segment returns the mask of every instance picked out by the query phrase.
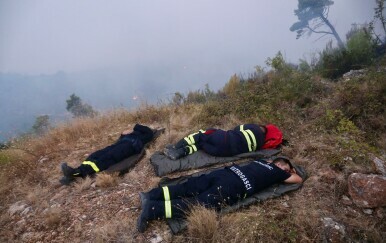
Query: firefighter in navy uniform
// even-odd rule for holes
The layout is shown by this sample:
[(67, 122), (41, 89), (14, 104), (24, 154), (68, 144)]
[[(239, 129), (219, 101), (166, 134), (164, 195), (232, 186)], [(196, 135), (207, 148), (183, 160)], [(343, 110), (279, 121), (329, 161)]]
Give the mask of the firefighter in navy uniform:
[[(174, 160), (192, 154), (198, 150), (203, 150), (210, 155), (224, 157), (233, 156), (238, 154), (245, 153), (267, 148), (273, 148), (279, 145), (282, 141), (282, 133), (277, 127), (271, 124), (264, 126), (253, 124), (244, 124), (236, 127), (232, 130), (225, 131), (220, 129), (214, 129), (200, 130), (200, 131), (189, 135), (180, 140), (178, 143), (171, 147), (166, 147), (164, 151), (165, 155)], [(271, 146), (267, 146), (268, 143), (276, 142)], [(275, 141), (271, 139), (275, 136)]]
[(61, 164), (61, 168), (64, 176), (60, 181), (61, 183), (66, 185), (73, 181), (77, 177), (85, 177), (102, 171), (132, 155), (140, 153), (146, 143), (150, 142), (154, 138), (154, 133), (152, 129), (144, 125), (136, 124), (134, 127), (132, 132), (128, 131), (124, 131), (119, 138), (115, 143), (91, 154), (85, 159), (79, 167), (73, 168), (64, 163)]
[(240, 200), (272, 185), (280, 182), (293, 183), (302, 183), (302, 178), (296, 174), (296, 171), (288, 159), (284, 157), (277, 157), (271, 164), (263, 160), (253, 161), (244, 166), (239, 166), (235, 165), (221, 169), (196, 177), (190, 177), (186, 182), (177, 185), (155, 188), (146, 193), (140, 193), (140, 197), (142, 206), (142, 210), (137, 222), (137, 227), (139, 232), (145, 232), (148, 221), (157, 219), (178, 218), (184, 217), (191, 205), (200, 204), (208, 208), (214, 208), (218, 210), (225, 205), (230, 205), (234, 204)]

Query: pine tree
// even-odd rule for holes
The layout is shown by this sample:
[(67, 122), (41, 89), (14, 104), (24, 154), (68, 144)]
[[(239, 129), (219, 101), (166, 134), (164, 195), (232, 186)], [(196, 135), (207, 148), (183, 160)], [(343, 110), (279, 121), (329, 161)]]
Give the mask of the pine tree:
[[(336, 31), (333, 25), (328, 20), (329, 7), (335, 3), (330, 0), (298, 0), (298, 8), (294, 11), (299, 21), (295, 23), (290, 27), (290, 31), (297, 31), (297, 40), (305, 34), (311, 35), (312, 33), (329, 35), (333, 35), (337, 41), (339, 47), (343, 48), (344, 45), (340, 37)], [(322, 30), (319, 28), (327, 26), (329, 30), (323, 29)]]
[(97, 113), (92, 107), (92, 106), (86, 103), (83, 103), (80, 97), (79, 97), (74, 94), (72, 94), (68, 100), (66, 100), (67, 105), (66, 109), (74, 115), (74, 117), (80, 117), (85, 116), (92, 117), (96, 115)]

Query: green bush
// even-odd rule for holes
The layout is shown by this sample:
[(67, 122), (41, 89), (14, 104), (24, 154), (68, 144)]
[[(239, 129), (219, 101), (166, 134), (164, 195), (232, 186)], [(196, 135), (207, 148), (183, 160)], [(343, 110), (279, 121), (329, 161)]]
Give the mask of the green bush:
[(373, 42), (371, 37), (368, 33), (363, 30), (360, 30), (353, 34), (349, 40), (347, 42), (347, 47), (348, 57), (349, 57), (352, 64), (351, 63), (351, 68), (354, 69), (359, 69), (363, 67), (365, 65), (370, 65), (375, 55)]
[(345, 73), (351, 70), (355, 69), (359, 69), (363, 68), (372, 63), (373, 59), (375, 55), (375, 51), (374, 42), (372, 38), (365, 29), (357, 29), (355, 28), (349, 32), (348, 36), (349, 38), (346, 45), (346, 48), (332, 48), (332, 42), (329, 42), (326, 47), (320, 54), (319, 62), (317, 64), (317, 71), (324, 77), (334, 79), (338, 78)]
[(230, 106), (227, 104), (229, 103), (224, 101), (226, 100), (220, 101), (215, 100), (217, 101), (211, 101), (204, 104), (202, 109), (201, 112), (192, 120), (197, 124), (198, 124), (202, 127), (209, 127), (221, 125), (224, 120), (225, 117), (229, 114), (231, 114)]
[(336, 88), (334, 96), (331, 101), (331, 105), (334, 107), (339, 107), (345, 117), (350, 117), (354, 124), (371, 135), (373, 131), (377, 131), (377, 134), (381, 134), (386, 132), (386, 112), (384, 104), (386, 103), (386, 81), (385, 83), (386, 74), (381, 72), (377, 72), (370, 71), (369, 75), (361, 79), (363, 80), (352, 80), (342, 83)]
[(352, 64), (347, 50), (342, 48), (332, 48), (332, 42), (330, 42), (323, 51), (319, 53), (320, 57), (319, 61), (317, 64), (316, 70), (324, 77), (332, 79), (335, 79), (341, 76), (346, 72), (350, 71)]

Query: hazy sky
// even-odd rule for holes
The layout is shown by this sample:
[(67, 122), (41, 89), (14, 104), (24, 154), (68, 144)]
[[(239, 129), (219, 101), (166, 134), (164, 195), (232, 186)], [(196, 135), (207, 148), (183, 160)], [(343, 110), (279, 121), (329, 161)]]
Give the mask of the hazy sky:
[[(0, 72), (19, 72), (27, 74), (54, 73), (60, 70), (70, 72), (98, 69), (120, 68), (121, 69), (146, 66), (166, 68), (178, 74), (188, 69), (191, 76), (197, 71), (218, 74), (228, 77), (234, 73), (249, 73), (255, 65), (263, 65), (267, 57), (273, 57), (280, 49), (288, 61), (297, 62), (299, 58), (308, 57), (312, 53), (323, 48), (330, 37), (326, 37), (315, 41), (320, 36), (313, 36), (296, 40), (296, 33), (290, 32), (289, 28), (297, 19), (293, 12), (297, 7), (297, 0), (163, 0), (65, 0), (61, 1), (45, 0), (0, 0)], [(351, 24), (369, 22), (373, 17), (374, 0), (336, 0), (330, 11), (329, 18), (343, 39)]]

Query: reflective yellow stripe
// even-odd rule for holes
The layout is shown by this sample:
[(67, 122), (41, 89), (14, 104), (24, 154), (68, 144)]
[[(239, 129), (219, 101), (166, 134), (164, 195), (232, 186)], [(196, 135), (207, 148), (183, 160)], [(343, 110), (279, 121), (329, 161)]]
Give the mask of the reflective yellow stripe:
[(257, 144), (256, 146), (256, 140), (254, 135), (252, 131), (250, 130), (245, 130), (250, 136), (252, 139), (252, 151), (255, 151), (256, 149)]
[[(187, 145), (191, 145), (195, 144), (195, 142), (194, 135), (198, 134), (200, 132), (202, 133), (206, 132), (205, 131), (201, 129), (200, 131), (199, 129), (199, 132), (194, 133), (191, 134), (184, 138), (184, 140), (189, 144)], [(195, 151), (197, 151), (196, 149)]]
[(193, 143), (191, 142), (189, 137), (185, 137), (184, 140), (189, 144), (187, 145), (191, 145)]
[(171, 201), (165, 201), (165, 218), (172, 218), (172, 212), (171, 205)]
[(195, 153), (197, 151), (197, 147), (195, 145), (191, 145), (191, 146), (193, 149)]
[(192, 144), (196, 143), (195, 142), (195, 140), (193, 136), (197, 134), (198, 133), (195, 133), (191, 134), (188, 136)]
[(95, 172), (99, 172), (100, 170), (99, 169), (94, 162), (90, 161), (85, 161), (81, 164), (90, 165), (92, 167)]
[(192, 154), (197, 151), (197, 147), (196, 146), (192, 144), (193, 145), (187, 146), (185, 147), (189, 148), (189, 153), (187, 154)]
[(169, 190), (167, 186), (163, 186), (165, 187), (162, 187), (164, 196), (164, 200), (166, 201), (170, 201), (170, 197)]
[[(241, 125), (240, 127), (240, 131), (242, 132), (245, 137), (248, 144), (248, 148), (250, 152), (255, 151), (257, 146), (256, 141), (256, 139), (252, 131), (248, 129), (246, 130), (244, 130), (244, 125)], [(252, 142), (251, 144), (251, 140), (252, 138)]]
[(241, 130), (241, 131), (246, 139), (248, 146), (249, 153), (250, 152), (252, 152), (251, 143), (249, 136), (247, 132), (243, 130)]
[(165, 216), (166, 218), (170, 218), (172, 217), (172, 213), (170, 197), (169, 190), (167, 186), (163, 186), (165, 187), (162, 187), (164, 196), (165, 204)]

